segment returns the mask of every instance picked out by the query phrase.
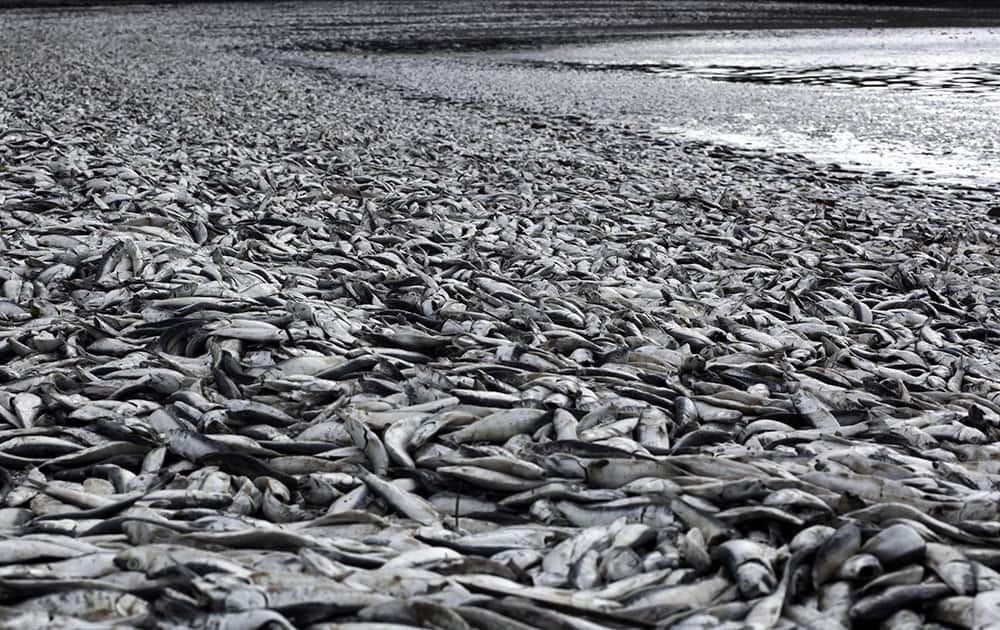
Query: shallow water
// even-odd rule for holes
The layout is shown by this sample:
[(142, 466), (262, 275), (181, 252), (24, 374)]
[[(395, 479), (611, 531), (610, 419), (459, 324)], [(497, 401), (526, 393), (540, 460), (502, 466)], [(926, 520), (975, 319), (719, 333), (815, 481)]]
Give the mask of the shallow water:
[(851, 29), (726, 31), (687, 33), (651, 40), (549, 48), (540, 51), (511, 53), (506, 57), (519, 63), (563, 67), (602, 72), (651, 74), (663, 78), (663, 88), (674, 97), (659, 115), (636, 112), (635, 118), (668, 133), (751, 148), (792, 152), (850, 167), (885, 171), (974, 186), (996, 186), (1000, 181), (1000, 28), (898, 28), (894, 29)]
[[(451, 4), (401, 0), (344, 0), (340, 2), (292, 2), (273, 5), (206, 5), (205, 34), (242, 37), (258, 46), (263, 36), (271, 48), (295, 52), (342, 53), (334, 62), (340, 67), (430, 96), (449, 95), (635, 123), (685, 138), (746, 148), (801, 154), (820, 162), (1000, 191), (1000, 11), (990, 7), (930, 6), (919, 8), (812, 3), (685, 0), (667, 3), (558, 0), (457, 0)], [(417, 54), (418, 61), (384, 53)], [(334, 63), (320, 54), (312, 63)]]

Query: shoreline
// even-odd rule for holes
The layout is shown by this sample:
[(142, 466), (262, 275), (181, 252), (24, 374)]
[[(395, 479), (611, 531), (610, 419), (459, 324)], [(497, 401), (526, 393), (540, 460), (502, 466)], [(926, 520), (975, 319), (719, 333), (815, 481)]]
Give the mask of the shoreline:
[[(595, 71), (562, 64), (544, 64), (470, 52), (452, 55), (392, 53), (356, 56), (349, 53), (241, 47), (240, 51), (271, 63), (309, 69), (318, 74), (363, 78), (409, 98), (424, 99), (476, 110), (486, 107), (521, 115), (585, 120), (590, 126), (601, 126), (607, 133), (622, 134), (642, 144), (690, 148), (728, 160), (746, 159), (773, 163), (780, 168), (799, 170), (821, 180), (828, 171), (835, 171), (834, 179), (853, 178), (890, 188), (939, 193), (945, 198), (952, 196), (990, 205), (1000, 190), (1000, 183), (949, 181), (871, 167), (814, 159), (793, 151), (741, 146), (720, 139), (687, 137), (683, 132), (659, 130), (668, 123), (661, 113), (663, 103), (674, 97), (661, 78), (625, 72)], [(572, 98), (561, 99), (560, 94), (572, 94)]]
[[(677, 0), (656, 5), (638, 0), (587, 2), (580, 11), (576, 0), (531, 0), (524, 2), (497, 0), (485, 5), (474, 0), (460, 0), (439, 8), (432, 2), (389, 0), (342, 0), (332, 3), (321, 0), (288, 0), (276, 3), (250, 1), (136, 2), (77, 3), (54, 0), (52, 4), (26, 2), (7, 4), (0, 0), (0, 11), (29, 13), (71, 11), (184, 11), (192, 7), (235, 27), (234, 35), (241, 26), (267, 16), (278, 18), (263, 37), (279, 48), (322, 51), (418, 53), (422, 52), (519, 50), (570, 44), (616, 42), (636, 38), (659, 37), (685, 31), (751, 30), (815, 28), (914, 28), (1000, 26), (1000, 9), (988, 3), (971, 2), (942, 7), (920, 2), (875, 4), (776, 0), (753, 3), (732, 2), (727, 5), (709, 0)], [(322, 39), (310, 36), (314, 29), (299, 30), (295, 23), (283, 24), (284, 15), (322, 17)], [(274, 41), (275, 36), (287, 39), (284, 43)], [(379, 16), (391, 16), (384, 22)]]
[[(585, 78), (554, 70), (477, 68), (421, 56), (310, 55), (278, 50), (285, 34), (248, 35), (258, 19), (181, 8), (29, 17), (0, 12), (10, 53), (0, 57), (0, 438), (3, 622), (33, 627), (91, 621), (321, 628), (340, 621), (487, 629), (521, 624), (741, 628), (746, 617), (767, 615), (773, 627), (792, 627), (821, 615), (845, 628), (925, 618), (953, 623), (956, 598), (994, 623), (1000, 582), (1000, 464), (1000, 224), (986, 215), (991, 202), (957, 191), (840, 172), (787, 156), (754, 156), (609, 123)], [(878, 574), (921, 570), (890, 611)], [(791, 579), (803, 565), (811, 580)]]

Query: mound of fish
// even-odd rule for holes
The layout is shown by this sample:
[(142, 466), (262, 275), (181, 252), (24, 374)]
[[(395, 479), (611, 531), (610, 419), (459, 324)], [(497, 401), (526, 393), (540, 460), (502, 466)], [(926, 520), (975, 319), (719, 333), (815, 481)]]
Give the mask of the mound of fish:
[[(361, 80), (334, 82), (310, 71), (270, 66), (187, 40), (195, 53), (154, 38), (182, 27), (141, 13), (114, 15), (116, 34), (95, 53), (79, 24), (104, 25), (100, 13), (12, 24), (12, 54), (0, 71), (0, 409), (0, 627), (427, 628), (465, 629), (995, 627), (1000, 626), (1000, 338), (997, 227), (960, 206), (901, 192), (866, 204), (711, 197), (663, 176), (663, 143), (580, 121), (416, 99)], [(814, 183), (828, 198), (845, 185), (831, 179)], [(623, 165), (623, 145), (638, 157)]]

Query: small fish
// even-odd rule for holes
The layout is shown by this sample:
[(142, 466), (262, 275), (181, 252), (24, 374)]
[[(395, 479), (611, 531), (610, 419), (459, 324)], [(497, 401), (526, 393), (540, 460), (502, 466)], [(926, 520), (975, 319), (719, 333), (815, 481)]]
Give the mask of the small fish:
[(498, 411), (483, 418), (455, 432), (448, 434), (447, 438), (457, 444), (472, 442), (503, 442), (517, 434), (531, 433), (539, 427), (551, 413), (545, 410), (518, 408)]
[(384, 445), (375, 433), (360, 420), (349, 416), (344, 419), (345, 426), (355, 446), (363, 451), (374, 473), (380, 475), (385, 475), (389, 465), (389, 455)]
[(817, 551), (812, 572), (812, 579), (814, 586), (819, 586), (835, 575), (843, 564), (857, 552), (861, 547), (862, 538), (860, 529), (855, 523), (847, 523), (840, 528), (821, 545)]
[(884, 567), (894, 567), (914, 561), (919, 561), (923, 558), (926, 547), (926, 542), (913, 528), (903, 524), (895, 524), (877, 534), (866, 542), (862, 548), (864, 552), (876, 556)]
[(365, 483), (374, 493), (380, 496), (390, 505), (399, 512), (423, 525), (431, 525), (441, 522), (442, 518), (437, 509), (430, 503), (424, 499), (412, 493), (406, 491), (392, 483), (384, 481), (376, 475), (368, 473), (361, 476)]
[(879, 621), (904, 608), (943, 597), (951, 593), (950, 587), (940, 583), (923, 583), (925, 584), (893, 586), (889, 587), (883, 591), (860, 599), (852, 604), (849, 613), (852, 620), (856, 622), (864, 622)]
[(935, 543), (927, 543), (925, 549), (925, 558), (927, 566), (958, 595), (975, 595), (977, 588), (977, 578), (975, 565), (952, 546)]

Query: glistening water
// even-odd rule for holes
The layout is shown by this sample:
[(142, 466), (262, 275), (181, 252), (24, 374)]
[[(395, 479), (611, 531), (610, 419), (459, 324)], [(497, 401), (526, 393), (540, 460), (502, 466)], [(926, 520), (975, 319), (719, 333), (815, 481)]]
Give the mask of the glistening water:
[(918, 28), (724, 31), (692, 32), (651, 39), (593, 45), (552, 47), (537, 51), (512, 53), (509, 57), (521, 64), (569, 67), (604, 73), (640, 73), (659, 77), (670, 96), (657, 114), (641, 113), (642, 122), (655, 125), (665, 133), (750, 148), (800, 153), (818, 161), (976, 187), (1000, 185), (1000, 28)]

